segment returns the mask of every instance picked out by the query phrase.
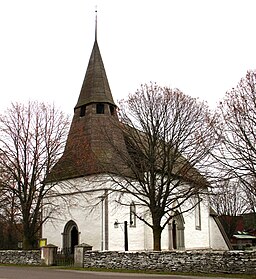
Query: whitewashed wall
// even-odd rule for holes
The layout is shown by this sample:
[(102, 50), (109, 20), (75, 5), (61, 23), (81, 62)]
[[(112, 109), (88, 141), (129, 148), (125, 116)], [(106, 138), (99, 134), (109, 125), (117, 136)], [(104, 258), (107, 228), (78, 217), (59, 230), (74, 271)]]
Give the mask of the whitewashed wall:
[(213, 217), (212, 216), (209, 220), (210, 230), (210, 247), (214, 250), (227, 250), (229, 249), (218, 227)]
[[(102, 240), (104, 241), (103, 250), (105, 250), (105, 225), (104, 212), (102, 212), (102, 207), (101, 198), (104, 194), (105, 189), (111, 188), (111, 181), (107, 182), (105, 177), (101, 177), (96, 178), (82, 179), (76, 179), (68, 181), (68, 185), (75, 195), (70, 195), (71, 202), (67, 203), (62, 200), (62, 198), (58, 198), (61, 209), (61, 213), (56, 211), (54, 219), (45, 223), (43, 227), (43, 237), (47, 238), (47, 242), (62, 248), (62, 235), (64, 228), (68, 221), (72, 220), (77, 224), (79, 233), (79, 243), (86, 243), (93, 246), (93, 250), (102, 250)], [(108, 249), (113, 251), (116, 250), (120, 251), (124, 250), (124, 221), (128, 221), (128, 242), (130, 251), (149, 250), (153, 250), (153, 240), (152, 229), (147, 226), (137, 218), (136, 227), (130, 227), (129, 223), (130, 219), (130, 210), (129, 206), (121, 206), (116, 203), (119, 194), (113, 191), (108, 197), (108, 230), (109, 236)], [(183, 214), (185, 231), (184, 230), (185, 249), (207, 249), (211, 248), (228, 250), (218, 228), (209, 214), (209, 208), (207, 202), (201, 202), (201, 230), (196, 229), (195, 222), (195, 210)], [(162, 234), (162, 250), (169, 250), (169, 234), (167, 225)], [(58, 186), (60, 191), (67, 188), (60, 184)], [(117, 229), (114, 226), (115, 220), (120, 223)], [(131, 197), (127, 197), (127, 204), (134, 199)], [(103, 219), (103, 236), (102, 233), (102, 217)], [(104, 202), (103, 204), (103, 210), (105, 210)], [(141, 210), (137, 205), (136, 209)], [(84, 193), (78, 193), (79, 191)]]
[(185, 223), (184, 225), (185, 227), (185, 245), (186, 249), (207, 249), (210, 247), (209, 240), (209, 209), (208, 205), (204, 202), (200, 202), (201, 224), (201, 228), (199, 229), (196, 228), (195, 211), (195, 209), (183, 214), (184, 219)]

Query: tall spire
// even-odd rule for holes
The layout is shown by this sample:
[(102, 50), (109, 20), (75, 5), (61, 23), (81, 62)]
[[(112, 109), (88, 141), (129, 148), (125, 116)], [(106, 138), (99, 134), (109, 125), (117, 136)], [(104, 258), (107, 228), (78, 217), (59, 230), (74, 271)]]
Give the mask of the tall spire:
[(124, 146), (123, 134), (119, 129), (117, 124), (118, 118), (116, 114), (116, 106), (113, 99), (102, 59), (97, 41), (97, 10), (95, 10), (96, 14), (95, 21), (95, 40), (87, 68), (78, 100), (74, 110), (74, 114), (64, 152), (61, 158), (53, 168), (51, 172), (47, 177), (47, 181), (57, 181), (99, 173), (114, 173), (113, 164), (113, 160), (117, 160), (118, 155), (113, 147), (108, 141), (112, 138), (120, 142), (120, 146)]
[(108, 81), (107, 77), (102, 58), (100, 52), (97, 40), (97, 8), (95, 11), (96, 15), (95, 20), (95, 40), (91, 54), (82, 86), (78, 100), (77, 105), (76, 103), (75, 109), (80, 107), (86, 105), (93, 103), (107, 103), (116, 106), (114, 102)]
[(97, 4), (95, 7), (95, 41), (97, 41)]

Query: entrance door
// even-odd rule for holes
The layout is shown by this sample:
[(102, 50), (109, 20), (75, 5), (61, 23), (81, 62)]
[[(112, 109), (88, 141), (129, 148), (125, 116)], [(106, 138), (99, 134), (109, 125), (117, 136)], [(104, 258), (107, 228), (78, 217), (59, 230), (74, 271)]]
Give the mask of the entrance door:
[(71, 250), (71, 254), (74, 254), (74, 248), (77, 244), (78, 246), (78, 231), (76, 227), (77, 226), (73, 226), (71, 230), (71, 248), (70, 246)]
[(173, 249), (177, 249), (177, 235), (176, 224), (175, 219), (172, 224), (172, 237)]
[(178, 250), (183, 250), (185, 249), (184, 242), (184, 220), (182, 214), (179, 214), (178, 211), (171, 221), (168, 226), (169, 236), (169, 250), (177, 249)]
[(63, 234), (63, 249), (65, 254), (74, 254), (74, 248), (79, 242), (79, 236), (77, 224), (72, 220), (70, 220), (65, 226)]

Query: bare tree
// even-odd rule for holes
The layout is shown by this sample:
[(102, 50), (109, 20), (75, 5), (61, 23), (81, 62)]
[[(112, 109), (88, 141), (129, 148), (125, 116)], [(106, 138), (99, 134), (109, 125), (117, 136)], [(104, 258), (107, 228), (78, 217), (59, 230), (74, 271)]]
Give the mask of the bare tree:
[[(122, 129), (125, 139), (127, 149), (120, 148), (120, 144), (115, 146), (119, 155), (117, 162), (116, 173), (120, 169), (120, 165), (126, 166), (126, 170), (129, 175), (124, 176), (120, 171), (121, 180), (113, 178), (118, 190), (132, 195), (145, 210), (149, 212), (150, 219), (140, 212), (135, 213), (137, 217), (153, 229), (154, 250), (161, 250), (161, 233), (165, 227), (175, 215), (192, 209), (197, 204), (191, 201), (194, 197), (198, 202), (198, 194), (206, 193), (208, 184), (206, 180), (197, 168), (202, 172), (206, 170), (207, 158), (214, 142), (212, 119), (211, 114), (206, 104), (188, 96), (176, 89), (174, 90), (151, 83), (143, 86), (133, 94), (130, 94), (127, 100), (121, 101), (119, 115)], [(120, 197), (120, 203), (125, 204), (125, 200)]]
[(229, 238), (231, 238), (235, 232), (239, 221), (239, 216), (244, 213), (248, 210), (248, 204), (246, 196), (244, 190), (241, 186), (239, 180), (234, 178), (229, 179), (222, 180), (216, 183), (218, 184), (214, 188), (210, 197), (211, 205), (218, 215), (223, 226)]
[(23, 242), (23, 249), (29, 249), (37, 246), (36, 241), (42, 224), (49, 216), (42, 220), (42, 202), (45, 196), (52, 190), (51, 186), (45, 184), (45, 179), (53, 166), (59, 158), (63, 150), (68, 130), (69, 124), (68, 117), (58, 110), (53, 106), (35, 102), (29, 102), (28, 105), (14, 104), (0, 117), (0, 167), (4, 175), (1, 182), (3, 191), (5, 191), (7, 200), (11, 195), (15, 203), (15, 216), (22, 222)]
[[(250, 193), (250, 197), (256, 196), (256, 144), (256, 71), (248, 71), (245, 77), (241, 79), (237, 87), (227, 92), (223, 102), (221, 102), (218, 108), (219, 118), (218, 124), (216, 127), (216, 132), (219, 142), (215, 149), (213, 155), (220, 165), (226, 172), (226, 177), (231, 178), (229, 177), (235, 178), (240, 182), (241, 186), (245, 188), (245, 192)], [(255, 197), (249, 201), (255, 201)], [(255, 204), (251, 206), (255, 209)]]
[[(256, 213), (256, 197), (255, 192), (249, 191), (251, 190), (247, 187), (243, 187), (243, 188), (245, 195), (246, 202), (247, 208), (246, 212), (251, 212)], [(252, 181), (252, 187), (256, 188), (256, 184), (255, 186), (256, 181)]]
[(4, 186), (3, 180), (4, 174), (2, 170), (0, 170), (0, 248), (9, 249), (16, 248), (18, 240), (17, 239), (16, 219), (15, 212), (15, 206), (14, 202), (15, 198), (13, 197), (12, 192), (8, 191)]

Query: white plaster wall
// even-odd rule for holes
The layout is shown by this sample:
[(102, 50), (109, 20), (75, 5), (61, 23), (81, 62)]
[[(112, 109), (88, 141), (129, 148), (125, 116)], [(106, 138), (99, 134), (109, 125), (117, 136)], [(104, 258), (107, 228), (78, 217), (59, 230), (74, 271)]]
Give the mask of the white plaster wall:
[(145, 225), (144, 226), (144, 250), (153, 250), (153, 235), (152, 230), (149, 226)]
[(62, 233), (64, 228), (63, 225), (63, 221), (61, 220), (49, 220), (45, 222), (42, 228), (42, 234), (43, 238), (47, 238), (47, 243), (55, 245), (59, 247), (62, 247), (62, 238), (61, 231)]
[[(189, 250), (192, 249), (209, 249), (210, 245), (209, 240), (209, 210), (208, 205), (204, 202), (200, 202), (201, 218), (201, 229), (196, 229), (195, 210), (193, 209), (189, 211), (182, 214), (184, 219), (184, 239), (185, 249)], [(169, 250), (169, 237), (168, 226), (166, 226), (162, 233), (161, 245), (163, 250)], [(190, 201), (187, 202), (180, 211), (185, 211), (191, 206)]]
[[(140, 250), (144, 250), (144, 224), (140, 221), (137, 218), (136, 223), (136, 227), (132, 227), (129, 222), (130, 220), (130, 214), (129, 207), (125, 207), (121, 208), (114, 214), (109, 216), (109, 250), (124, 250), (124, 221), (128, 221), (128, 236), (129, 250), (131, 251)], [(117, 219), (119, 223), (118, 228), (114, 228), (114, 223)]]
[[(130, 242), (130, 228), (129, 224), (130, 216), (129, 208), (125, 206), (122, 210), (120, 205), (116, 204), (115, 199), (119, 198), (118, 197), (117, 193), (114, 193), (109, 196), (109, 250), (124, 250), (124, 221), (128, 221), (128, 242)], [(116, 229), (114, 226), (115, 221), (116, 222), (120, 223)]]
[[(79, 233), (79, 243), (86, 243), (93, 246), (93, 249), (99, 250), (101, 247), (101, 200), (100, 196), (104, 195), (104, 190), (100, 190), (109, 187), (109, 183), (104, 176), (99, 177), (93, 177), (74, 179), (59, 183), (55, 186), (56, 192), (64, 194), (69, 193), (72, 195), (53, 198), (55, 203), (58, 202), (60, 210), (55, 212), (51, 217), (53, 217), (43, 225), (42, 232), (44, 238), (47, 238), (47, 242), (62, 248), (63, 240), (62, 234), (64, 230), (64, 228), (68, 221), (72, 220), (77, 224)], [(95, 190), (100, 189), (99, 192)]]
[(225, 241), (215, 221), (213, 217), (210, 216), (209, 222), (210, 226), (210, 245), (213, 250), (229, 250), (228, 246)]
[[(77, 179), (71, 180), (65, 183), (65, 187), (60, 183), (57, 187), (60, 192), (64, 189), (66, 193), (67, 185), (72, 188), (74, 194), (66, 197), (71, 200), (68, 204), (63, 201), (62, 198), (56, 198), (61, 208), (61, 214), (58, 212), (52, 215), (53, 219), (45, 223), (43, 227), (43, 237), (47, 238), (47, 242), (62, 247), (62, 235), (64, 228), (68, 221), (72, 220), (77, 224), (79, 233), (79, 243), (86, 243), (93, 246), (93, 250), (101, 250), (102, 243), (102, 205), (100, 197), (104, 195), (106, 188), (111, 188), (111, 184), (107, 182), (105, 177), (98, 177), (94, 179), (90, 179), (86, 180), (82, 179)], [(119, 193), (113, 192), (108, 195), (108, 209), (109, 213), (108, 222), (109, 243), (108, 244), (109, 250), (124, 250), (124, 221), (128, 221), (128, 232), (129, 250), (145, 250), (144, 239), (144, 223), (137, 219), (136, 227), (130, 227), (130, 206), (121, 206), (115, 201), (119, 199)], [(133, 200), (131, 196), (126, 198), (127, 204), (129, 204)], [(114, 228), (115, 220), (121, 223), (118, 228)], [(103, 235), (104, 242), (103, 251), (105, 248), (105, 231)], [(98, 184), (99, 188), (104, 190), (95, 191), (97, 188)], [(81, 194), (75, 192), (79, 191), (85, 191)], [(105, 224), (103, 224), (103, 232), (105, 229)], [(126, 199), (122, 199), (123, 203)]]
[[(76, 195), (76, 205), (68, 206), (64, 203), (63, 203), (61, 198), (59, 198), (60, 204), (62, 201), (62, 214), (57, 213), (54, 219), (50, 220), (44, 224), (43, 229), (43, 237), (47, 238), (47, 242), (58, 246), (62, 248), (62, 235), (64, 228), (68, 221), (73, 220), (77, 224), (79, 233), (79, 243), (86, 243), (93, 246), (94, 249), (100, 249), (101, 237), (101, 204), (93, 208), (90, 206), (86, 206), (87, 201), (85, 199), (82, 195)], [(96, 192), (90, 196), (90, 199), (96, 199), (102, 193)]]
[(208, 205), (203, 202), (200, 203), (201, 217), (201, 229), (196, 229), (195, 211), (193, 208), (192, 210), (188, 212), (183, 214), (185, 225), (184, 223), (185, 231), (184, 235), (185, 241), (185, 249), (209, 249), (210, 244), (209, 243), (209, 210)]
[[(109, 250), (124, 250), (124, 221), (128, 221), (128, 235), (129, 251), (146, 250), (148, 245), (147, 240), (148, 233), (147, 229), (152, 230), (136, 217), (136, 227), (130, 226), (130, 208), (129, 206), (132, 201), (136, 204), (136, 213), (140, 215), (140, 214), (144, 214), (144, 209), (138, 205), (138, 201), (136, 200), (134, 196), (128, 195), (128, 194), (122, 197), (122, 203), (127, 205), (121, 206), (115, 202), (119, 195), (119, 193), (112, 193), (109, 198)], [(114, 224), (115, 220), (121, 223), (118, 228), (114, 228)], [(152, 234), (150, 234), (150, 240), (152, 240)]]
[(161, 239), (161, 246), (162, 250), (168, 250), (169, 248), (169, 237), (168, 224), (162, 232)]
[[(62, 233), (68, 221), (72, 220), (77, 223), (79, 234), (79, 243), (86, 243), (93, 246), (93, 250), (101, 250), (102, 232), (102, 217), (101, 198), (106, 188), (111, 188), (111, 183), (107, 181), (105, 176), (99, 176), (86, 179), (76, 179), (68, 181), (64, 188), (61, 183), (58, 185), (59, 191), (66, 192), (68, 188), (75, 195), (70, 195), (70, 201), (68, 205), (60, 198), (58, 197), (62, 213), (56, 212), (53, 221), (46, 222), (43, 227), (43, 237), (47, 238), (47, 242), (62, 247)], [(113, 192), (108, 196), (109, 204), (108, 208), (109, 214), (108, 223), (109, 241), (108, 245), (110, 250), (116, 250), (120, 251), (124, 250), (124, 221), (128, 221), (128, 239), (130, 251), (143, 250), (153, 250), (153, 236), (152, 229), (137, 218), (136, 227), (130, 227), (130, 210), (129, 206), (122, 206), (115, 201), (119, 199), (119, 192)], [(193, 210), (183, 214), (185, 231), (184, 233), (185, 249), (207, 249), (217, 247), (224, 247), (224, 242), (218, 228), (209, 215), (208, 203), (201, 202), (201, 230), (197, 230), (195, 226), (195, 211)], [(162, 231), (162, 250), (168, 250), (169, 246), (169, 237), (168, 226)], [(133, 196), (127, 196), (121, 200), (128, 204), (134, 200)], [(136, 209), (142, 214), (144, 209), (136, 205)], [(115, 228), (114, 227), (115, 220), (122, 224)], [(77, 193), (82, 190), (84, 194)], [(105, 240), (105, 234), (102, 238)], [(105, 250), (105, 243), (103, 248)]]

